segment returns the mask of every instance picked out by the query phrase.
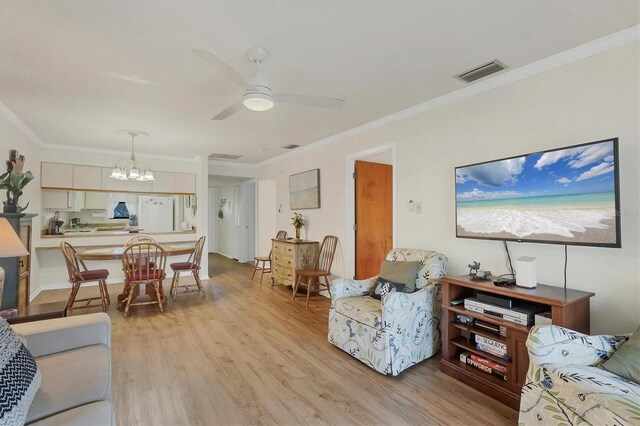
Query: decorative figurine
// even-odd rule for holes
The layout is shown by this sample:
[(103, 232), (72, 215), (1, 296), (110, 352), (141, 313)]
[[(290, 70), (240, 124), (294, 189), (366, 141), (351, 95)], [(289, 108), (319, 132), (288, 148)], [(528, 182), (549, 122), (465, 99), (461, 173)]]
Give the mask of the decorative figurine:
[(467, 266), (470, 268), (469, 274), (471, 277), (475, 277), (477, 273), (480, 268), (481, 264), (477, 261), (473, 261), (472, 263)]
[(467, 266), (470, 268), (469, 275), (472, 280), (482, 280), (486, 279), (491, 276), (491, 271), (488, 271), (480, 270), (480, 263), (476, 261), (473, 261), (472, 263)]
[(0, 189), (6, 189), (6, 201), (3, 201), (4, 207), (3, 209), (4, 213), (20, 213), (27, 208), (29, 203), (22, 207), (18, 204), (19, 198), (23, 193), (23, 189), (34, 177), (30, 171), (23, 173), (25, 158), (23, 155), (19, 155), (17, 150), (11, 149), (9, 155), (9, 159), (7, 162), (7, 172), (0, 176)]

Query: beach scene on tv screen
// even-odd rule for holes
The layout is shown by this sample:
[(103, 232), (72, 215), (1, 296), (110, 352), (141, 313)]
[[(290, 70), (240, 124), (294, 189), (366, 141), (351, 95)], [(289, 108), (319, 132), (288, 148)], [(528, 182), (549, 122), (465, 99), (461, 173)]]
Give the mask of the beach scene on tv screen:
[(591, 144), (458, 168), (456, 174), (457, 237), (468, 237), (532, 240), (588, 244), (616, 244), (616, 226), (614, 140)]

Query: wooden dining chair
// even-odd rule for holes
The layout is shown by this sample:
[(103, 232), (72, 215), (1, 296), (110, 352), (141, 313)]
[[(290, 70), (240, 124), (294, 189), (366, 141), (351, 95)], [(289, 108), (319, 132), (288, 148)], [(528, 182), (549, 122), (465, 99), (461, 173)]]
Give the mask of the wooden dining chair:
[[(260, 281), (261, 286), (264, 274), (265, 273), (271, 273), (271, 267), (272, 251), (270, 251), (268, 256), (258, 256), (254, 257), (255, 261), (255, 265), (253, 273), (251, 279), (253, 280), (257, 270), (261, 270)], [(276, 239), (287, 239), (287, 231), (279, 230), (276, 236)], [(268, 267), (266, 266), (268, 262)]]
[[(308, 308), (310, 296), (312, 288), (316, 287), (318, 292), (320, 291), (320, 285), (325, 286), (330, 295), (330, 284), (328, 278), (331, 274), (331, 268), (337, 245), (338, 238), (334, 236), (329, 235), (324, 238), (313, 269), (301, 269), (296, 271), (297, 279), (293, 291), (293, 296), (292, 300), (295, 300), (298, 289), (302, 286), (307, 287), (306, 303), (305, 307)], [(325, 282), (320, 282), (322, 277)]]
[(133, 236), (126, 241), (124, 246), (125, 248), (138, 243), (157, 243), (155, 239), (148, 235), (144, 234), (141, 234)]
[[(157, 244), (156, 240), (150, 236), (145, 234), (140, 234), (132, 237), (127, 240), (124, 245), (125, 250), (128, 247), (138, 243), (152, 243)], [(125, 273), (125, 288), (123, 292), (126, 294), (128, 290), (128, 286), (127, 277)], [(152, 261), (149, 265), (152, 269), (155, 266)]]
[[(68, 298), (66, 310), (81, 309), (85, 309), (102, 306), (103, 311), (107, 311), (107, 308), (110, 303), (110, 299), (107, 288), (106, 281), (110, 271), (104, 269), (88, 270), (84, 262), (77, 257), (77, 251), (72, 245), (67, 242), (61, 242), (61, 248), (65, 261), (69, 277), (69, 280), (72, 285), (71, 293)], [(75, 299), (82, 283), (95, 282), (97, 280), (100, 293), (100, 297), (93, 297), (81, 299)], [(79, 302), (86, 302), (79, 306), (74, 305)], [(92, 303), (100, 299), (100, 304), (94, 304)]]
[[(146, 242), (132, 244), (123, 251), (122, 259), (123, 269), (125, 273), (125, 279), (128, 286), (128, 292), (124, 309), (125, 318), (129, 316), (130, 307), (142, 305), (157, 304), (160, 312), (164, 312), (163, 304), (165, 299), (162, 287), (162, 282), (165, 277), (166, 251), (156, 243)], [(135, 302), (135, 300), (140, 293), (140, 287), (142, 284), (152, 286), (154, 292), (150, 294), (153, 300), (147, 301)]]
[[(183, 289), (182, 294), (194, 292), (201, 292), (203, 297), (205, 296), (205, 291), (199, 276), (200, 267), (205, 242), (206, 238), (203, 236), (196, 241), (194, 252), (190, 254), (188, 260), (185, 262), (181, 262), (171, 263), (170, 266), (173, 272), (173, 276), (170, 291), (171, 296), (175, 300), (178, 293), (178, 289)], [(180, 285), (180, 272), (188, 272), (192, 273), (196, 284), (186, 284)]]

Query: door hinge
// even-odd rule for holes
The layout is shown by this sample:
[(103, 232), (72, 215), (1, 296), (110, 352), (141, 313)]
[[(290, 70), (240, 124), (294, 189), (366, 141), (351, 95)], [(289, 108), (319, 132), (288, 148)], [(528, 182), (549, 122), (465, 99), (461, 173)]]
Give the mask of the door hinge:
[(356, 172), (354, 172), (353, 175), (352, 174), (354, 181), (356, 178)]
[(354, 224), (353, 227), (353, 231), (357, 231), (357, 224)]

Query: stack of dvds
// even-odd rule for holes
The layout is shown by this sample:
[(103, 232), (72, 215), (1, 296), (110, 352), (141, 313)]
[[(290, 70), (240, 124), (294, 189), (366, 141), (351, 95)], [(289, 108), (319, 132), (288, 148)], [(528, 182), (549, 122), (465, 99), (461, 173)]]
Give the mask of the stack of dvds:
[(490, 354), (504, 359), (509, 360), (510, 358), (507, 354), (507, 346), (505, 343), (499, 342), (489, 338), (475, 334), (476, 349), (486, 352)]

